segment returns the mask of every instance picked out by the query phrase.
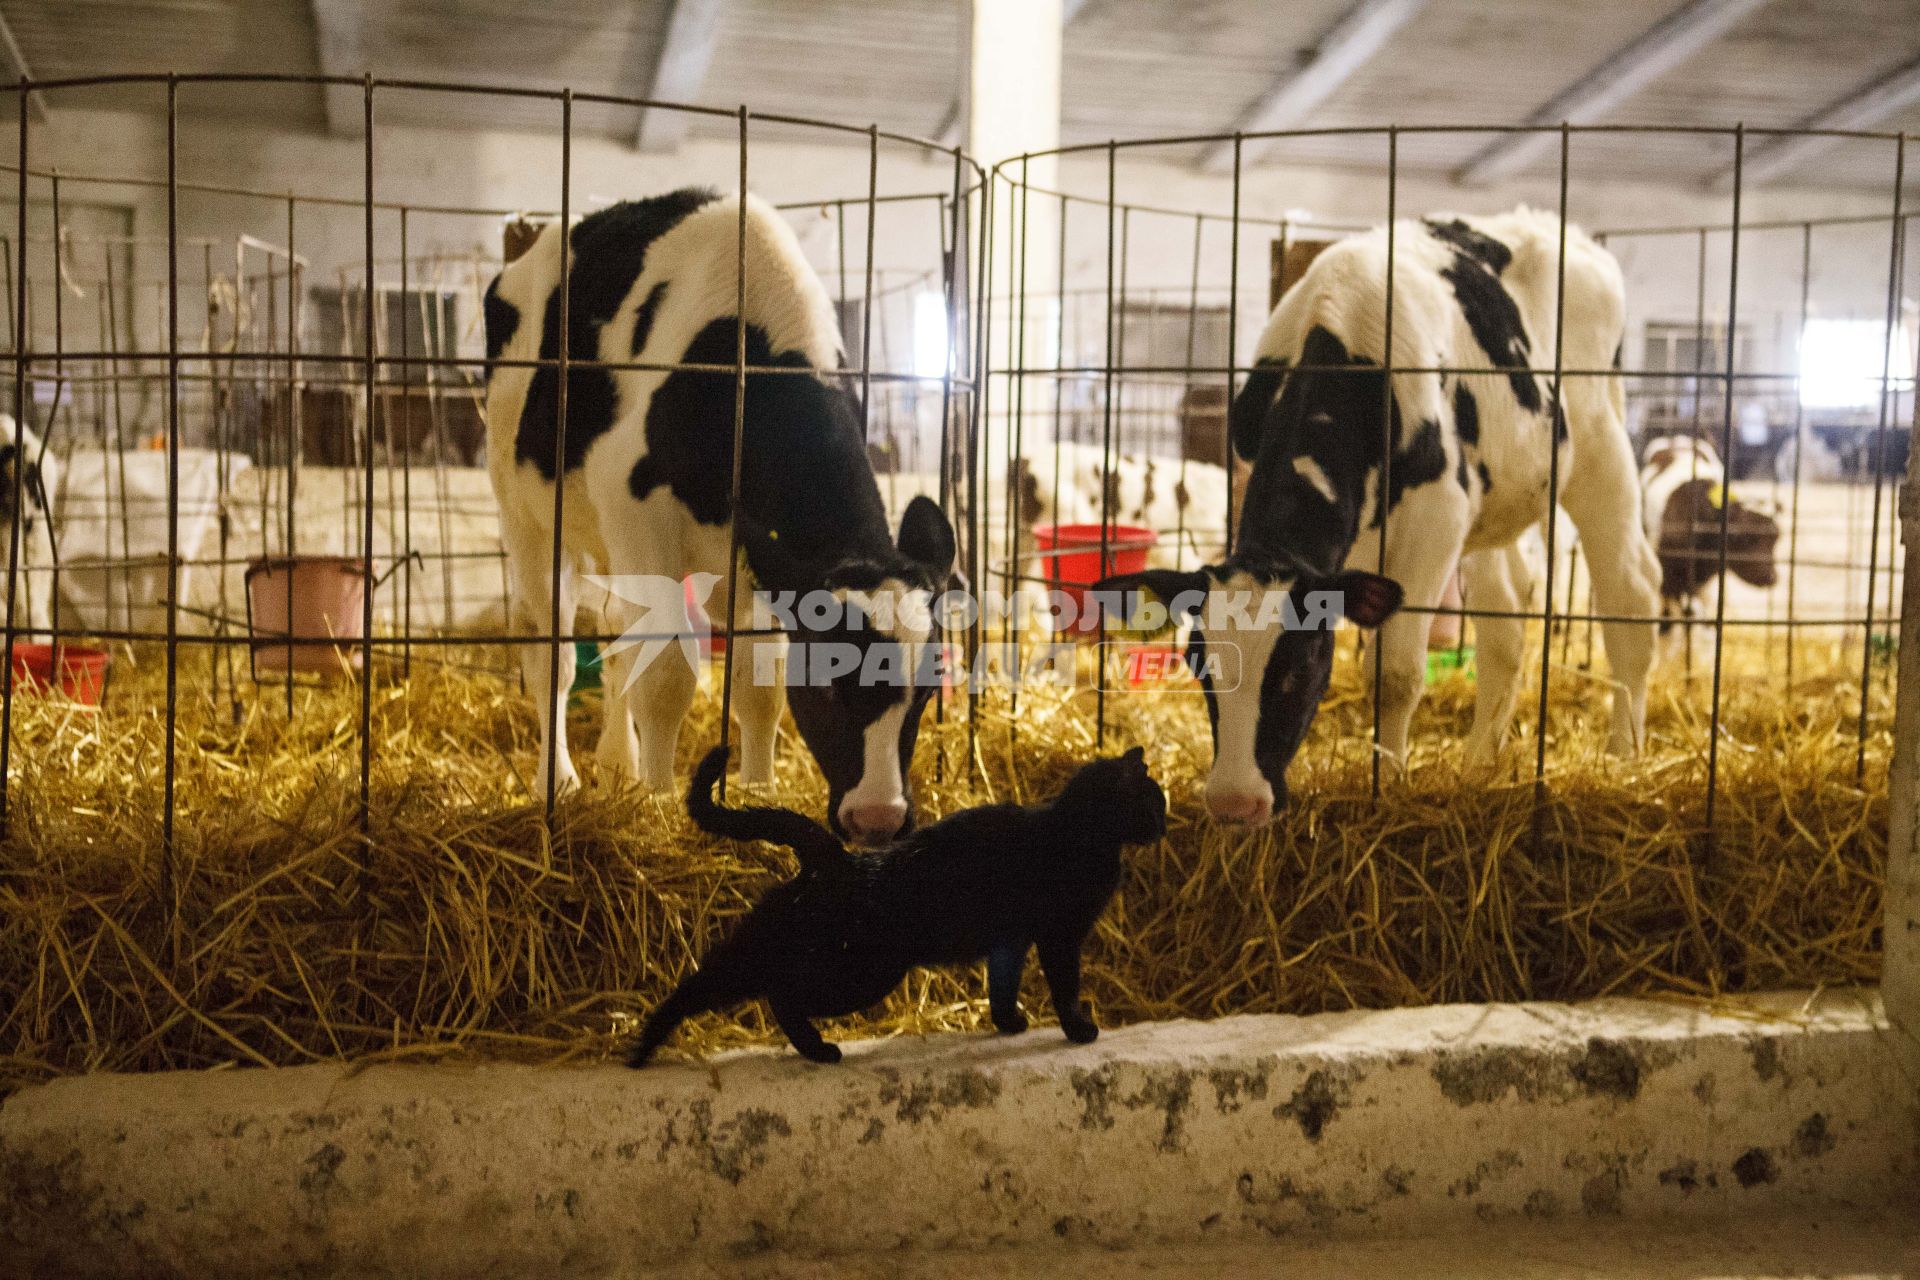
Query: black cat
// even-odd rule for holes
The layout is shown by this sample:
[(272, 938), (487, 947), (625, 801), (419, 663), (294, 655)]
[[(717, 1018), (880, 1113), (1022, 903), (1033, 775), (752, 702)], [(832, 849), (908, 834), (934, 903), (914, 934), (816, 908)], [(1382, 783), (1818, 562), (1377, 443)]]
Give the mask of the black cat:
[(1080, 947), (1119, 885), (1121, 845), (1154, 842), (1166, 831), (1166, 797), (1147, 771), (1140, 748), (1081, 767), (1054, 801), (1038, 806), (997, 805), (964, 810), (876, 852), (849, 852), (829, 831), (801, 814), (782, 808), (720, 808), (710, 794), (727, 766), (725, 749), (708, 753), (693, 776), (686, 803), (695, 822), (710, 833), (789, 845), (802, 862), (799, 876), (768, 891), (728, 938), (654, 1011), (628, 1057), (629, 1066), (641, 1067), (686, 1017), (762, 997), (796, 1050), (814, 1062), (837, 1063), (841, 1050), (822, 1039), (811, 1019), (847, 1015), (878, 1004), (915, 966), (970, 963), (987, 958), (991, 1016), (997, 1030), (1011, 1035), (1027, 1028), (1016, 1002), (1028, 948), (1036, 947), (1064, 1033), (1075, 1043), (1092, 1042), (1099, 1030), (1079, 1003)]

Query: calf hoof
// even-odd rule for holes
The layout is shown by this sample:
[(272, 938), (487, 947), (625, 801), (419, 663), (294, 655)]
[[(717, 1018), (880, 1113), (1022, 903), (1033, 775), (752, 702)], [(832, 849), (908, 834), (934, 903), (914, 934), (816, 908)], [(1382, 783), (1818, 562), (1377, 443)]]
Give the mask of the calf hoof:
[(1093, 1021), (1082, 1014), (1072, 1019), (1063, 1019), (1061, 1024), (1063, 1032), (1070, 1041), (1076, 1044), (1086, 1044), (1095, 1041), (1099, 1034), (1099, 1028)]
[(822, 1042), (819, 1046), (799, 1050), (809, 1061), (822, 1065), (834, 1065), (842, 1060), (842, 1051), (836, 1044)]
[(1640, 754), (1641, 744), (1630, 728), (1616, 728), (1611, 735), (1609, 745), (1609, 754), (1618, 759), (1630, 759)]
[(600, 760), (597, 765), (595, 780), (601, 788), (622, 789), (635, 785), (639, 780), (638, 766), (629, 762)]
[(997, 1032), (1004, 1035), (1015, 1035), (1023, 1033), (1028, 1029), (1029, 1021), (1025, 1015), (1016, 1011), (1004, 1016), (995, 1016), (993, 1022)]
[(1480, 773), (1492, 771), (1498, 763), (1500, 748), (1499, 743), (1492, 743), (1469, 741), (1464, 748), (1462, 756), (1462, 769), (1467, 772)]

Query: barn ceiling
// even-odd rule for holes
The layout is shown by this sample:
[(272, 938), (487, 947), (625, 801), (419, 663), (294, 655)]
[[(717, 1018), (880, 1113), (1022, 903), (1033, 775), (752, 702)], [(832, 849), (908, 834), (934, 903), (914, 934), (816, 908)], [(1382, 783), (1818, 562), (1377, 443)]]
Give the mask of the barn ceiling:
[[(1573, 88), (1580, 120), (1608, 124), (1787, 126), (1864, 110), (1859, 127), (1920, 132), (1920, 0), (1285, 0), (1087, 0), (1071, 4), (1065, 43), (1063, 139), (1069, 143), (1228, 131), (1293, 111), (1303, 126), (1497, 124), (1556, 118)], [(137, 71), (375, 75), (635, 95), (655, 92), (713, 105), (827, 118), (937, 137), (952, 124), (962, 36), (958, 0), (242, 0), (0, 0), (19, 57), (40, 80)], [(182, 111), (320, 131), (358, 128), (359, 95), (307, 86), (190, 86), (181, 91)], [(1619, 136), (1580, 139), (1574, 159), (1582, 172), (1672, 181), (1703, 181), (1732, 160), (1726, 138)], [(383, 94), (381, 119), (435, 126), (554, 130), (553, 103), (496, 97)], [(1769, 181), (1886, 188), (1892, 180), (1892, 146), (1849, 143), (1771, 158), (1759, 137), (1750, 156)], [(1386, 152), (1382, 140), (1324, 136), (1267, 147), (1257, 161), (1380, 168)], [(1401, 140), (1402, 165), (1440, 173), (1466, 172), (1491, 138), (1413, 133)], [(634, 141), (644, 133), (638, 110), (581, 103), (576, 129)], [(63, 90), (46, 103), (158, 109), (157, 88)], [(1539, 154), (1496, 155), (1499, 172), (1552, 173), (1557, 158), (1552, 145)], [(1206, 148), (1188, 145), (1167, 152), (1186, 163), (1206, 164)], [(676, 131), (656, 119), (648, 145), (672, 145)], [(728, 131), (720, 120), (690, 122), (694, 133)]]

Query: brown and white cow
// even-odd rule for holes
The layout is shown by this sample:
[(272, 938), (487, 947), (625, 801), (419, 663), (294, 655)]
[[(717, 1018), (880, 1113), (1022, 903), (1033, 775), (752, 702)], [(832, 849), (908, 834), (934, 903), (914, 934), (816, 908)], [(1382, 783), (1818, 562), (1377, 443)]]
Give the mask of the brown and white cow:
[[(950, 522), (932, 501), (919, 497), (904, 510), (897, 539), (890, 533), (853, 398), (825, 373), (841, 366), (842, 344), (829, 297), (779, 213), (756, 197), (745, 197), (745, 317), (739, 314), (741, 197), (693, 188), (601, 209), (569, 228), (570, 276), (560, 281), (561, 228), (554, 223), (492, 283), (486, 295), (488, 464), (502, 513), (515, 625), (537, 635), (551, 621), (555, 462), (566, 479), (559, 600), (563, 629), (571, 624), (581, 571), (608, 573), (617, 625), (685, 628), (680, 581), (721, 582), (736, 519), (750, 585), (775, 597), (824, 599), (841, 613), (798, 611), (794, 631), (736, 635), (730, 649), (744, 782), (770, 782), (783, 699), (828, 783), (832, 826), (868, 840), (892, 837), (912, 820), (907, 770), (932, 682), (919, 680), (930, 632), (929, 598), (947, 586), (956, 548)], [(598, 752), (603, 769), (658, 789), (671, 786), (678, 735), (697, 686), (688, 645), (663, 643), (607, 654), (607, 710)], [(575, 670), (573, 646), (561, 646), (558, 683), (549, 687), (550, 649), (522, 646), (523, 673), (540, 706), (542, 791), (550, 748), (558, 787), (578, 781), (563, 739), (553, 740)], [(853, 653), (854, 668), (817, 663), (798, 680), (780, 670), (789, 635), (825, 651)], [(743, 318), (747, 366), (737, 511), (732, 490), (737, 347)], [(564, 459), (558, 459), (560, 377), (556, 362), (564, 296), (571, 365), (567, 372)], [(746, 586), (737, 591), (735, 628), (752, 628)], [(706, 607), (724, 617), (725, 597), (716, 589)], [(585, 362), (644, 363), (655, 367), (609, 369)]]
[[(1118, 454), (1105, 462), (1100, 444), (1064, 442), (1027, 447), (1009, 466), (1017, 529), (1026, 537), (1039, 524), (1097, 524), (1103, 520), (1155, 530), (1158, 538), (1151, 562), (1173, 566), (1183, 557), (1188, 563), (1217, 557), (1226, 542), (1228, 487), (1225, 469), (1217, 464), (1133, 453)], [(1030, 543), (1021, 548), (1022, 559), (1031, 554)], [(1005, 483), (996, 471), (990, 479)]]
[(1660, 563), (1663, 614), (1692, 619), (1717, 587), (1721, 563), (1721, 543), (1724, 528), (1726, 571), (1755, 587), (1770, 588), (1777, 582), (1775, 555), (1780, 529), (1772, 515), (1733, 499), (1728, 489), (1726, 473), (1716, 449), (1707, 439), (1688, 436), (1661, 436), (1647, 441), (1641, 475), (1644, 527)]

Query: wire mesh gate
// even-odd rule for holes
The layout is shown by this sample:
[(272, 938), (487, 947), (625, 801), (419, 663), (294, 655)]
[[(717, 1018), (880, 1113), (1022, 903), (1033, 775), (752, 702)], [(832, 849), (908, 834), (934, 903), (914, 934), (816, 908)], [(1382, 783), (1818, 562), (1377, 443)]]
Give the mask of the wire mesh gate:
[[(1032, 450), (1061, 452), (1077, 389), (1084, 389), (1103, 472), (1098, 561), (1110, 573), (1124, 522), (1108, 497), (1131, 447), (1182, 469), (1210, 463), (1225, 475), (1244, 469), (1221, 430), (1200, 446), (1173, 413), (1143, 425), (1128, 402), (1163, 378), (1231, 400), (1252, 373), (1244, 340), (1276, 302), (1293, 249), (1455, 206), (1407, 208), (1402, 165), (1408, 144), (1545, 132), (1558, 143), (1555, 212), (1562, 227), (1552, 305), (1563, 309), (1567, 226), (1582, 226), (1628, 265), (1629, 339), (1660, 331), (1665, 360), (1610, 369), (1567, 368), (1557, 332), (1551, 359), (1529, 364), (1559, 396), (1565, 378), (1623, 379), (1636, 458), (1651, 439), (1673, 435), (1713, 445), (1732, 483), (1766, 494), (1783, 527), (1782, 584), (1756, 600), (1728, 587), (1728, 501), (1699, 551), (1714, 589), (1708, 618), (1667, 619), (1687, 638), (1678, 660), (1693, 687), (1695, 630), (1712, 643), (1696, 691), (1707, 847), (1715, 839), (1727, 637), (1741, 637), (1742, 678), (1793, 681), (1811, 636), (1845, 637), (1837, 663), (1854, 674), (1852, 783), (1869, 768), (1868, 746), (1890, 687), (1900, 588), (1889, 487), (1904, 469), (1916, 343), (1912, 264), (1907, 262), (1906, 147), (1902, 134), (1819, 135), (1884, 159), (1887, 186), (1878, 211), (1792, 215), (1776, 197), (1764, 218), (1749, 218), (1742, 165), (1752, 140), (1786, 137), (1784, 130), (1566, 127), (1540, 129), (1360, 128), (1135, 140), (1061, 149), (1048, 158), (1077, 165), (1079, 181), (1045, 189), (1026, 178), (1032, 155), (995, 166), (993, 217), (1011, 221), (990, 272), (988, 405), (979, 468), (998, 480)], [(1573, 199), (1577, 142), (1658, 143), (1675, 135), (1724, 149), (1730, 179), (1721, 217), (1708, 221), (1609, 227)], [(1384, 164), (1376, 206), (1278, 217), (1245, 207), (1241, 148), (1248, 141), (1336, 141)], [(1556, 520), (1545, 521), (1537, 608), (1522, 616), (1537, 629), (1532, 778), (1544, 788), (1550, 771), (1549, 692), (1556, 666), (1591, 667), (1595, 624), (1633, 620), (1594, 611), (1591, 577)], [(1189, 345), (1206, 297), (1224, 301), (1227, 359), (1129, 360), (1125, 326), (1146, 273), (1146, 293), (1185, 294)], [(1180, 154), (1211, 143), (1233, 154), (1229, 191), (1188, 209), (1130, 199), (1122, 190), (1129, 162), (1139, 187), (1155, 186), (1154, 153)], [(1016, 537), (1019, 495), (1007, 481), (993, 563), (1004, 581), (1059, 586), (1062, 579)], [(1650, 314), (1634, 286), (1660, 272), (1688, 281), (1683, 306)], [(1076, 289), (1096, 295), (1104, 327), (1069, 338), (1067, 301)], [(1832, 341), (1814, 355), (1823, 326), (1850, 343), (1850, 390), (1833, 399)], [(1386, 371), (1394, 377), (1515, 371), (1503, 364), (1426, 368), (1389, 354)], [(1370, 787), (1381, 794), (1379, 667), (1372, 665)], [(1394, 353), (1395, 234), (1387, 231), (1385, 348)], [(1215, 546), (1232, 547), (1237, 484), (1229, 484)], [(1375, 453), (1387, 488), (1393, 463), (1384, 413)], [(1172, 562), (1198, 564), (1185, 528), (1164, 528), (1177, 544)], [(1111, 673), (1096, 682), (1098, 734), (1106, 733)], [(1425, 612), (1463, 619), (1498, 617), (1468, 602)], [(1555, 451), (1548, 480), (1549, 510), (1559, 510), (1561, 460)], [(1768, 250), (1756, 268), (1743, 269), (1743, 255)], [(1391, 577), (1383, 538), (1377, 569)]]
[[(464, 274), (459, 295), (472, 300), (491, 261), (417, 248), (425, 219), (497, 219), (520, 210), (391, 202), (379, 198), (379, 102), (386, 93), (497, 94), (548, 102), (557, 116), (562, 190), (548, 216), (573, 218), (574, 106), (665, 107), (636, 98), (365, 79), (157, 76), (112, 78), (165, 96), (168, 131), (165, 196), (165, 263), (149, 339), (109, 315), (98, 347), (67, 341), (58, 239), (29, 235), (30, 207), (86, 184), (143, 181), (58, 171), (35, 161), (23, 110), (15, 165), (17, 212), (10, 253), (15, 424), (36, 423), (56, 449), (74, 428), (33, 409), (50, 383), (53, 406), (72, 402), (62, 387), (93, 378), (103, 460), (143, 434), (140, 414), (111, 406), (136, 380), (164, 391), (151, 408), (162, 464), (159, 626), (137, 626), (126, 598), (119, 626), (27, 622), (15, 615), (25, 489), (16, 467), (6, 646), (41, 636), (158, 645), (164, 654), (161, 900), (173, 898), (180, 676), (201, 670), (182, 656), (204, 652), (238, 698), (244, 689), (227, 657), (255, 643), (222, 601), (211, 629), (199, 630), (181, 578), (190, 568), (237, 566), (224, 514), (215, 555), (183, 550), (183, 449), (210, 442), (222, 495), (233, 488), (228, 468), (243, 454), (261, 473), (260, 554), (293, 553), (304, 542), (298, 515), (315, 491), (301, 457), (308, 414), (339, 413), (339, 552), (367, 585), (395, 571), (403, 600), (382, 619), (372, 589), (360, 596), (356, 722), (360, 831), (368, 835), (377, 662), (467, 661), (457, 655), (539, 644), (557, 669), (562, 645), (612, 639), (554, 614), (537, 637), (457, 619), (451, 575), (498, 560), (498, 550), (443, 532), (429, 548), (414, 539), (416, 510), (453, 525), (486, 497), (446, 489), (448, 410), (481, 361), (445, 347), (450, 322), (418, 288), (422, 276)], [(881, 190), (882, 156), (928, 154), (928, 143), (901, 134), (741, 112), (706, 112), (732, 121), (741, 187), (753, 186), (750, 140), (762, 126), (828, 131), (866, 142), (866, 193), (830, 192), (792, 205), (831, 222), (839, 301), (858, 304), (859, 362), (837, 376), (858, 385), (868, 439), (883, 446), (883, 492), (929, 490), (957, 516), (969, 581), (1057, 583), (1027, 560), (1014, 461), (1053, 451), (1052, 510), (1061, 514), (1062, 443), (1094, 453), (1096, 552), (1106, 562), (1117, 548), (1114, 472), (1125, 452), (1167, 458), (1177, 439), (1176, 486), (1196, 484), (1203, 464), (1221, 491), (1218, 531), (1166, 526), (1182, 565), (1230, 549), (1236, 523), (1233, 459), (1221, 430), (1210, 458), (1191, 449), (1252, 371), (1242, 351), (1270, 301), (1256, 281), (1296, 243), (1353, 232), (1404, 214), (1402, 148), (1443, 130), (1304, 131), (1273, 138), (1337, 136), (1386, 153), (1381, 206), (1317, 219), (1246, 211), (1240, 149), (1250, 135), (1223, 136), (1235, 156), (1225, 207), (1122, 199), (1123, 159), (1207, 139), (1115, 143), (1059, 153), (1082, 168), (1082, 189), (1043, 189), (1025, 179), (1035, 156), (1004, 163), (988, 178), (957, 149), (934, 150), (951, 179), (937, 189)], [(1626, 376), (1646, 421), (1712, 440), (1737, 479), (1749, 387), (1800, 387), (1803, 375), (1743, 362), (1742, 247), (1761, 235), (1799, 239), (1795, 341), (1818, 316), (1816, 274), (1827, 238), (1873, 237), (1880, 274), (1878, 369), (1848, 422), (1824, 424), (1798, 390), (1769, 419), (1779, 510), (1789, 513), (1784, 590), (1759, 602), (1760, 617), (1728, 612), (1726, 525), (1712, 554), (1717, 581), (1702, 731), (1707, 838), (1714, 832), (1726, 636), (1840, 633), (1857, 682), (1855, 774), (1868, 769), (1871, 705), (1891, 678), (1874, 667), (1892, 641), (1896, 581), (1886, 480), (1898, 468), (1913, 387), (1901, 303), (1906, 287), (1903, 137), (1849, 133), (1847, 144), (1885, 149), (1892, 188), (1884, 213), (1743, 220), (1739, 165), (1751, 131), (1679, 131), (1724, 142), (1736, 168), (1726, 223), (1594, 230), (1623, 257), (1649, 242), (1693, 244), (1692, 313), (1662, 317), (1673, 331), (1666, 364), (1618, 371), (1539, 367), (1553, 378)], [(360, 193), (291, 194), (198, 184), (179, 174), (180, 94), (220, 82), (356, 89), (366, 127)], [(1548, 521), (1539, 611), (1526, 616), (1542, 630), (1532, 777), (1549, 781), (1549, 685), (1606, 616), (1579, 605), (1580, 564)], [(901, 275), (903, 296), (935, 295), (943, 324), (931, 367), (886, 368), (888, 271), (876, 261), (876, 229), (888, 208), (919, 221), (931, 252)], [(214, 302), (213, 241), (197, 242), (179, 207), (183, 195), (270, 203), (280, 234), (237, 247), (231, 317)], [(337, 350), (308, 336), (309, 224), (326, 217), (359, 223), (356, 272), (339, 278)], [(411, 400), (424, 397), (435, 451), (431, 498), (416, 497)], [(285, 398), (242, 431), (231, 406), (246, 367)], [(1577, 139), (1621, 130), (1558, 129), (1558, 213), (1577, 223), (1571, 156)], [(418, 616), (412, 591), (431, 572), (443, 577), (439, 621)], [(35, 276), (54, 281), (51, 349), (41, 341)], [(1840, 441), (1839, 480), (1816, 478), (1821, 433)], [(9, 679), (0, 719), (0, 757), (13, 750), (16, 688)], [(1790, 643), (1766, 650), (1789, 682), (1808, 653)], [(1093, 682), (1096, 734), (1107, 733), (1109, 679)], [(119, 259), (106, 255), (98, 284), (117, 307)], [(1000, 695), (967, 686), (969, 758), (982, 698)], [(562, 336), (556, 368), (564, 423), (569, 344)], [(304, 392), (327, 385), (346, 393), (325, 410)], [(102, 82), (66, 81), (16, 87), (18, 96)], [(711, 372), (761, 375), (740, 353)], [(294, 703), (291, 673), (259, 689)], [(1806, 596), (1838, 576), (1844, 585), (1815, 609)], [(962, 645), (973, 656), (989, 638), (976, 620)], [(188, 319), (204, 300), (208, 317), (196, 346)], [(732, 693), (730, 667), (720, 689), (722, 734)], [(1377, 675), (1367, 732), (1379, 742)], [(936, 386), (938, 407), (902, 400)], [(562, 527), (565, 486), (556, 486), (554, 528)], [(1372, 751), (1366, 763), (1377, 794), (1382, 760)], [(12, 758), (0, 759), (0, 789), (14, 781)], [(1725, 244), (1723, 289), (1709, 260)], [(662, 366), (584, 361), (608, 370)], [(1472, 622), (1472, 600), (1448, 612)]]

